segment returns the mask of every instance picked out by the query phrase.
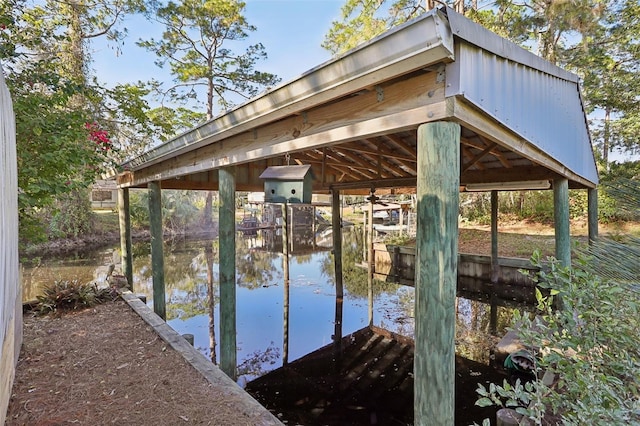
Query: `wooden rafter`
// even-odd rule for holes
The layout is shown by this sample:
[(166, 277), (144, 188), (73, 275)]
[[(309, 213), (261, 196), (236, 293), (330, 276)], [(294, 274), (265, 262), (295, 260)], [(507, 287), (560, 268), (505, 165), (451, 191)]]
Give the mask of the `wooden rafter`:
[[(468, 147), (463, 145), (462, 147), (461, 145), (461, 154), (465, 157), (471, 160), (474, 156), (472, 152), (470, 151)], [(485, 166), (481, 163), (480, 164), (479, 162), (475, 164), (475, 167), (481, 170), (485, 170)]]
[(398, 148), (405, 152), (409, 157), (411, 161), (417, 161), (417, 154), (416, 149), (409, 146), (406, 142), (396, 135), (393, 134), (389, 134), (384, 136), (387, 139), (394, 145)]
[[(499, 152), (495, 152), (495, 151), (491, 153), (500, 161), (500, 163), (506, 168), (511, 168), (512, 166), (506, 158)], [(485, 144), (489, 142), (483, 136), (479, 135), (478, 134), (478, 138), (484, 142)]]
[(474, 165), (480, 160), (491, 152), (497, 145), (496, 143), (490, 143), (489, 145), (484, 148), (481, 152), (477, 154), (467, 163), (462, 167), (462, 172), (464, 172)]
[[(415, 157), (401, 154), (388, 149), (384, 145), (380, 145), (380, 150), (372, 149), (352, 142), (350, 143), (340, 145), (341, 149), (349, 150), (364, 154), (376, 155), (380, 154), (388, 158), (392, 158), (403, 161), (412, 162), (416, 161)], [(369, 138), (363, 140), (375, 146), (379, 143)]]
[[(324, 165), (325, 169), (325, 174), (332, 171), (337, 174), (344, 175), (348, 175), (352, 180), (356, 180), (364, 178), (369, 179), (373, 177), (373, 175), (369, 174), (362, 170), (358, 170), (341, 162), (333, 160), (323, 162), (322, 153), (320, 158), (315, 157), (312, 152), (299, 152), (295, 154), (296, 158), (300, 159), (303, 163)], [(332, 158), (328, 155), (324, 156), (328, 158)]]
[[(489, 145), (493, 143), (489, 141), (485, 138), (479, 135), (475, 136), (480, 139), (481, 143), (475, 142), (468, 138), (461, 138), (461, 143), (463, 144), (482, 151)], [(513, 166), (509, 162), (499, 150), (499, 145), (495, 144), (490, 153), (492, 155), (506, 168), (510, 168)]]

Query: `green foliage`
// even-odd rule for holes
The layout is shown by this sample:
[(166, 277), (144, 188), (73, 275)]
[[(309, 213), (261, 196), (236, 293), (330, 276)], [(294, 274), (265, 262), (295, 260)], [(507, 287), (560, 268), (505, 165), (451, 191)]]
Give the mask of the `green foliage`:
[[(553, 191), (504, 191), (499, 193), (498, 209), (499, 214), (520, 220), (529, 219), (544, 223), (553, 222), (554, 210)], [(463, 218), (482, 224), (490, 224), (491, 209), (489, 192), (479, 193), (460, 193), (460, 213)], [(587, 216), (587, 193), (582, 190), (570, 190), (569, 214), (572, 219), (583, 217)]]
[(90, 115), (81, 109), (68, 107), (72, 98), (81, 89), (73, 83), (60, 78), (46, 69), (42, 63), (36, 67), (18, 74), (11, 74), (6, 78), (14, 100), (14, 109), (16, 116), (16, 132), (18, 163), (20, 233), (22, 241), (42, 239), (45, 234), (45, 224), (41, 222), (42, 209), (53, 206), (56, 200), (66, 194), (86, 189), (108, 162), (109, 150), (104, 150), (91, 139), (91, 130), (86, 127), (86, 123), (92, 122)]
[(176, 77), (175, 85), (165, 90), (164, 94), (177, 101), (187, 101), (196, 99), (196, 88), (201, 85), (206, 91), (207, 118), (212, 118), (214, 114), (214, 99), (225, 109), (230, 108), (233, 104), (232, 97), (237, 96), (248, 99), (256, 95), (262, 88), (272, 86), (280, 80), (271, 74), (258, 71), (254, 68), (257, 61), (267, 56), (261, 43), (247, 46), (241, 54), (233, 53), (229, 46), (244, 40), (248, 37), (248, 33), (255, 30), (246, 20), (243, 14), (245, 3), (233, 0), (186, 0), (178, 3), (172, 1), (151, 11), (155, 20), (165, 27), (161, 40), (141, 40), (137, 44), (155, 53), (158, 57), (157, 65), (161, 67), (168, 63), (172, 74)]
[[(183, 232), (191, 225), (197, 223), (201, 216), (201, 209), (198, 207), (201, 203), (200, 199), (201, 195), (193, 191), (166, 190), (162, 192), (162, 205), (163, 227), (168, 230), (175, 232)], [(130, 213), (132, 226), (139, 227), (146, 227), (149, 223), (149, 198), (148, 191), (132, 191), (130, 194)]]
[[(637, 331), (640, 326), (640, 301), (637, 293), (628, 293), (626, 288), (612, 281), (604, 280), (588, 271), (584, 259), (578, 260), (578, 266), (572, 269), (563, 267), (552, 258), (537, 277), (540, 288), (546, 289), (546, 295), (537, 290), (539, 315), (532, 319), (520, 316), (514, 319), (520, 339), (537, 357), (537, 377), (527, 386), (513, 388), (495, 385), (479, 389), (479, 404), (501, 404), (505, 400), (536, 423), (541, 424), (546, 414), (559, 417), (564, 424), (583, 425), (640, 424), (640, 384), (637, 379), (640, 366), (640, 349), (637, 344)], [(557, 379), (554, 383), (543, 383), (541, 377), (543, 372), (553, 373)], [(539, 255), (535, 253), (531, 261), (536, 266), (542, 267)], [(561, 309), (553, 309), (555, 297), (560, 299)]]
[(599, 189), (598, 206), (600, 219), (609, 222), (621, 220), (640, 220), (640, 190), (638, 190), (638, 180), (640, 177), (640, 161), (618, 164), (613, 162), (608, 172), (601, 174), (601, 183)]
[(47, 232), (49, 239), (60, 238), (78, 237), (82, 235), (90, 234), (94, 230), (95, 218), (95, 213), (93, 213), (89, 196), (90, 191), (84, 188), (61, 195), (52, 207), (43, 211), (43, 215), (47, 218), (48, 228)]
[(343, 6), (341, 10), (341, 21), (333, 21), (332, 27), (326, 35), (322, 47), (334, 54), (338, 54), (343, 53), (372, 38), (380, 34), (390, 27), (386, 19), (379, 16), (378, 11), (385, 2), (379, 1), (348, 0)]
[[(65, 209), (61, 200), (72, 194), (85, 190), (103, 172), (114, 167), (118, 160), (122, 140), (135, 141), (148, 138), (153, 127), (146, 115), (148, 107), (144, 98), (149, 91), (144, 84), (129, 85), (123, 84), (111, 89), (103, 88), (96, 82), (90, 83), (86, 45), (94, 37), (104, 36), (115, 42), (122, 40), (124, 33), (118, 29), (125, 14), (143, 8), (142, 2), (137, 0), (89, 0), (78, 2), (62, 2), (26, 0), (7, 0), (0, 3), (0, 52), (15, 111), (18, 162), (19, 212), (21, 242), (37, 242), (45, 239), (48, 225), (44, 219), (53, 218), (53, 235), (73, 235), (91, 228), (80, 224), (88, 214), (81, 218), (70, 209)], [(63, 217), (65, 211), (77, 217)]]
[(62, 311), (77, 310), (83, 309), (107, 301), (112, 301), (116, 299), (117, 295), (112, 288), (100, 288), (94, 283), (89, 283), (83, 284), (75, 280), (59, 280), (44, 288), (43, 294), (37, 297), (38, 302), (37, 313), (42, 314), (54, 313)]
[(192, 224), (196, 223), (201, 216), (196, 204), (196, 199), (199, 195), (191, 191), (182, 191), (175, 190), (171, 191), (163, 191), (162, 196), (162, 212), (164, 224), (170, 229), (176, 232), (184, 232)]
[[(582, 253), (589, 257), (590, 261), (586, 266), (593, 272), (599, 276), (614, 280), (626, 286), (637, 293), (640, 289), (638, 277), (640, 277), (640, 265), (637, 261), (640, 256), (640, 238), (636, 235), (614, 234), (606, 237), (600, 237), (592, 244), (581, 249)], [(604, 198), (613, 206), (615, 213), (613, 217), (640, 220), (640, 183), (637, 179), (639, 163), (630, 164), (618, 170), (614, 170), (603, 179)]]
[(135, 190), (130, 192), (130, 202), (129, 207), (131, 223), (132, 227), (144, 229), (149, 226), (149, 198), (148, 191), (144, 190), (140, 191)]

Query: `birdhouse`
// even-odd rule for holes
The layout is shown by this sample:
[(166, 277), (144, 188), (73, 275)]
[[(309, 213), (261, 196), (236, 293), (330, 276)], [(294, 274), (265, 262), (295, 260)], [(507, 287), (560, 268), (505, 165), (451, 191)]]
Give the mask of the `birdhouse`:
[(312, 193), (312, 184), (313, 176), (310, 165), (291, 165), (287, 166), (272, 166), (267, 168), (259, 177), (265, 181), (264, 185), (265, 191), (265, 202), (278, 203), (311, 203)]

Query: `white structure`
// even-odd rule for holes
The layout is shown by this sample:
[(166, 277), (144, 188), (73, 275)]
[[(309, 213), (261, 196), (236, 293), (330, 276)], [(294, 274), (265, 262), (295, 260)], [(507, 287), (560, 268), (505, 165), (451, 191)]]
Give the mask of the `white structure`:
[(5, 82), (3, 72), (0, 67), (0, 171), (2, 183), (0, 187), (0, 250), (2, 254), (0, 258), (0, 374), (0, 424), (4, 424), (12, 386), (15, 374), (15, 369), (22, 341), (22, 318), (21, 285), (19, 270), (18, 247), (17, 171), (15, 128), (15, 121), (11, 97)]

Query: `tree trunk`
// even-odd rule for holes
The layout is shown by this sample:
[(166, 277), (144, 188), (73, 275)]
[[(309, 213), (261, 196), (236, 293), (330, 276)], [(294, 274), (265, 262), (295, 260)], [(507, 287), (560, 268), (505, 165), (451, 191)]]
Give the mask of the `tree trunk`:
[(608, 169), (609, 162), (608, 160), (608, 156), (610, 149), (610, 115), (611, 111), (610, 108), (606, 108), (605, 113), (604, 124), (603, 141), (602, 156), (606, 169)]
[(202, 222), (203, 226), (208, 230), (212, 229), (213, 223), (213, 218), (212, 220), (213, 212), (212, 206), (213, 202), (213, 191), (208, 191), (207, 194), (203, 213)]

